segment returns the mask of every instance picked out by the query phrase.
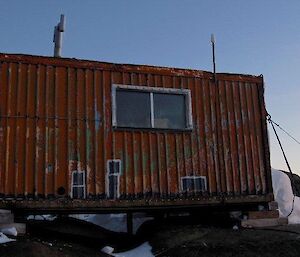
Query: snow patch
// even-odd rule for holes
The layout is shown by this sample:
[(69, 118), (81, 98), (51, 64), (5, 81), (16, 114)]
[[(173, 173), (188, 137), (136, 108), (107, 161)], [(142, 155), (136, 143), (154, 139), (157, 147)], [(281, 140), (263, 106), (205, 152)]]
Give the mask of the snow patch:
[(154, 257), (154, 256), (151, 251), (152, 248), (148, 242), (146, 242), (141, 245), (131, 250), (124, 252), (117, 253), (113, 253), (113, 248), (108, 246), (104, 247), (101, 251), (109, 254), (116, 257)]
[(18, 233), (15, 227), (3, 227), (5, 228), (1, 228), (0, 231), (1, 232), (5, 234), (6, 235), (17, 236)]
[(31, 215), (27, 216), (27, 220), (44, 220), (51, 221), (55, 220), (57, 216), (55, 215), (47, 214), (45, 215)]
[(11, 239), (9, 238), (1, 232), (0, 233), (0, 244), (9, 243), (7, 242), (17, 241), (15, 239)]
[(108, 254), (112, 254), (114, 250), (114, 248), (109, 246), (106, 246), (102, 248), (101, 251), (102, 252)]
[[(275, 200), (278, 204), (279, 209), (279, 213), (281, 217), (287, 217), (291, 211), (293, 207), (293, 200), (294, 196), (293, 193), (290, 179), (288, 175), (281, 171), (280, 170), (272, 169), (272, 183), (274, 196)], [(294, 203), (294, 207), (293, 211), (289, 217), (288, 218), (289, 225), (290, 224), (299, 224), (300, 222), (300, 197), (295, 196)]]
[[(121, 213), (123, 214), (94, 214), (88, 215), (90, 214), (69, 215), (72, 217), (90, 222), (94, 224), (102, 227), (108, 230), (116, 232), (127, 232), (127, 219), (126, 214)], [(146, 217), (145, 214), (139, 213), (135, 214), (133, 214), (133, 233), (135, 234), (139, 228), (145, 221), (154, 219), (151, 217)]]

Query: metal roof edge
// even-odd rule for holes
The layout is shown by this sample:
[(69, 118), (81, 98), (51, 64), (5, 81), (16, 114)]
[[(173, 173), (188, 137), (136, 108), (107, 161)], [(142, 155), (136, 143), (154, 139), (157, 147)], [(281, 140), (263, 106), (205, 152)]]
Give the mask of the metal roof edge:
[[(31, 64), (38, 64), (58, 66), (70, 67), (86, 69), (95, 69), (117, 71), (129, 72), (144, 73), (153, 73), (157, 74), (173, 76), (194, 77), (212, 79), (214, 79), (213, 72), (200, 70), (172, 67), (168, 67), (148, 65), (130, 64), (114, 63), (80, 59), (72, 58), (46, 56), (11, 53), (0, 53), (0, 61), (19, 62)], [(238, 80), (254, 82), (262, 82), (262, 75), (239, 74), (237, 73), (216, 73), (218, 80)]]

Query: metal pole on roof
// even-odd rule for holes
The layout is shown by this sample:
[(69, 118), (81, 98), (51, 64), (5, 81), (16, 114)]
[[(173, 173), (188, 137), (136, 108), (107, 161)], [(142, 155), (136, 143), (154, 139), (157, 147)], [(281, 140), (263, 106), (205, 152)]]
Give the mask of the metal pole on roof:
[(63, 33), (65, 30), (65, 22), (66, 24), (65, 16), (62, 14), (60, 17), (60, 21), (54, 28), (54, 35), (53, 39), (54, 45), (54, 57), (61, 57), (62, 43)]
[(216, 82), (216, 69), (215, 54), (215, 38), (214, 34), (211, 34), (211, 41), (212, 47), (213, 63), (213, 67), (214, 79), (215, 84)]

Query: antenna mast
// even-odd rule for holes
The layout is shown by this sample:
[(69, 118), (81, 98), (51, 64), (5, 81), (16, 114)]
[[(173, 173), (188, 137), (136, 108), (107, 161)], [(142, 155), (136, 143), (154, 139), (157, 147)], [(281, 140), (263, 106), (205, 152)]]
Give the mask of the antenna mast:
[(214, 79), (215, 84), (216, 82), (216, 69), (215, 54), (215, 38), (214, 34), (211, 34), (211, 42), (212, 46), (213, 62), (213, 67)]
[(62, 42), (63, 34), (64, 30), (65, 32), (65, 16), (62, 14), (60, 17), (60, 21), (54, 28), (54, 35), (53, 39), (54, 45), (54, 57), (61, 57)]

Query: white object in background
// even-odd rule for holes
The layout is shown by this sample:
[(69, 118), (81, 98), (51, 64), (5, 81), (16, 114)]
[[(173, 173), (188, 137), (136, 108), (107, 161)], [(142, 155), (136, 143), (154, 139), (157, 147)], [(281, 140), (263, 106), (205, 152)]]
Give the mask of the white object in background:
[(236, 225), (234, 225), (232, 229), (235, 230), (239, 230), (239, 227)]
[(7, 237), (7, 236), (0, 232), (0, 244), (9, 243), (7, 242), (17, 241), (15, 239), (11, 239)]
[(292, 190), (291, 182), (289, 176), (280, 170), (272, 169), (272, 183), (274, 196), (275, 200), (278, 204), (279, 209), (279, 213), (281, 217), (287, 217), (293, 208), (293, 211), (288, 218), (289, 225), (290, 224), (300, 224), (300, 198), (296, 196), (295, 195), (294, 203), (294, 207), (293, 204), (293, 200), (294, 196)]

